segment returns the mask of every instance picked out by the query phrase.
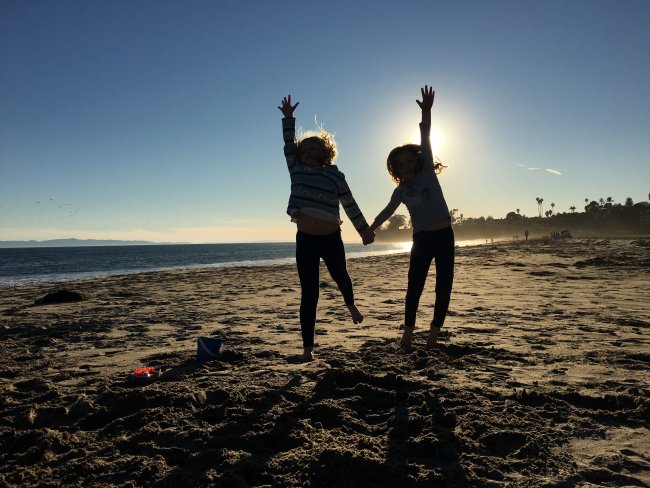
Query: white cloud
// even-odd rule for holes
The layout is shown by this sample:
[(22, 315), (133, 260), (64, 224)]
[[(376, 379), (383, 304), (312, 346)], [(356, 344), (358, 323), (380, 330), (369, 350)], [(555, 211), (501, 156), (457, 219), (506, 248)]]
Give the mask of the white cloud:
[[(531, 167), (525, 164), (517, 164), (519, 167), (527, 169), (529, 171), (537, 171), (542, 169), (543, 168), (535, 167)], [(544, 170), (552, 174), (557, 175), (561, 175), (563, 174), (559, 171), (555, 169), (548, 168), (544, 168)]]

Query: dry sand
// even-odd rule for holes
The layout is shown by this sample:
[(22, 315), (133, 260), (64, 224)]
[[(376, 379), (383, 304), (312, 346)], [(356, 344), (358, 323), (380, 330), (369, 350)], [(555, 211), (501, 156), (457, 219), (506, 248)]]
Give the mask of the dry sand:
[[(426, 328), (432, 314), (434, 280), (432, 271), (421, 304), (414, 352), (406, 355), (396, 347), (403, 310), (408, 254), (348, 260), (360, 310), (367, 316), (361, 325), (353, 325), (330, 278), (323, 272), (317, 327), (317, 361), (303, 365), (297, 362), (301, 347), (297, 317), (300, 290), (294, 266), (218, 269), (146, 273), (65, 284), (86, 299), (75, 303), (34, 306), (36, 300), (61, 286), (24, 286), (0, 289), (0, 486), (369, 486), (650, 486), (649, 384), (650, 338), (650, 240), (571, 240), (563, 242), (537, 241), (459, 248), (452, 307), (438, 348), (425, 351)], [(218, 335), (224, 339), (224, 355), (219, 361), (195, 362), (197, 336)], [(161, 380), (145, 386), (127, 382), (127, 373), (146, 364), (166, 370)]]

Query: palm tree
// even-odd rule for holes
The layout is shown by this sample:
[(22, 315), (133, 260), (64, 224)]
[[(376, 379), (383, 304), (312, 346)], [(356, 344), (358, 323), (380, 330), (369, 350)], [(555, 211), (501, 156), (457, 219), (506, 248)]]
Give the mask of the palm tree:
[(552, 211), (552, 213), (555, 205), (555, 203), (551, 203)]
[(543, 205), (542, 207), (543, 202), (543, 198), (539, 197), (536, 197), (536, 199), (538, 206), (538, 213), (540, 218), (542, 217)]
[(602, 197), (599, 199), (600, 207), (603, 207), (605, 202), (603, 198)]
[(520, 209), (518, 208), (517, 207), (516, 212), (519, 216), (520, 212)]
[(571, 213), (575, 213), (576, 207), (574, 206), (572, 206), (568, 208), (573, 212)]

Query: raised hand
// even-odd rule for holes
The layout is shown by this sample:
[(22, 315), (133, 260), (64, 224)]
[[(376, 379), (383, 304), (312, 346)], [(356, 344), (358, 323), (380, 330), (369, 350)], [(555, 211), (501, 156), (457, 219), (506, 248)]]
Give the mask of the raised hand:
[(435, 92), (432, 87), (425, 85), (421, 90), (422, 101), (416, 100), (416, 101), (420, 108), (424, 111), (430, 111), (432, 107), (434, 100)]
[(299, 104), (299, 102), (292, 106), (291, 103), (291, 95), (287, 95), (289, 96), (283, 98), (281, 106), (278, 106), (278, 108), (282, 113), (285, 118), (289, 118), (293, 117), (293, 113), (296, 108)]

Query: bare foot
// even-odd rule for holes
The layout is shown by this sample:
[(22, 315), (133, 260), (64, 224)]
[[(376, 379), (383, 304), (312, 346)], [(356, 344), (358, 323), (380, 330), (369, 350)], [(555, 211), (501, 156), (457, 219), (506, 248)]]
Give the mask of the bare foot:
[(309, 348), (304, 348), (302, 358), (302, 362), (310, 362), (314, 360), (313, 347)]
[(401, 349), (405, 352), (410, 352), (413, 350), (412, 345), (412, 339), (414, 331), (414, 327), (409, 328), (405, 327), (404, 332), (401, 339), (399, 344)]
[(349, 310), (354, 324), (360, 323), (362, 322), (364, 317), (363, 316), (359, 311), (356, 306), (357, 305), (351, 304), (353, 305), (347, 305), (347, 306)]
[(440, 333), (441, 329), (442, 328), (431, 325), (428, 339), (426, 344), (426, 348), (430, 349), (434, 348), (437, 343), (437, 339)]

